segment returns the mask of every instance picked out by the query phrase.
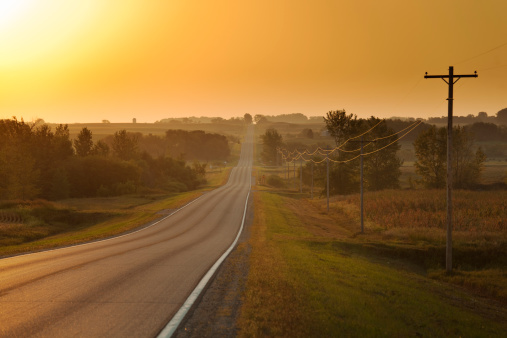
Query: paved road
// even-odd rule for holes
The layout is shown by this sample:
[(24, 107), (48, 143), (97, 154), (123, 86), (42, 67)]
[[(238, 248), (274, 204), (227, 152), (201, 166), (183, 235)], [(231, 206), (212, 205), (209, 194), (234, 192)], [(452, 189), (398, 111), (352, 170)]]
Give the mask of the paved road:
[(90, 336), (97, 337), (153, 337), (167, 324), (205, 273), (232, 243), (239, 229), (250, 184), (253, 149), (252, 145), (253, 133), (251, 128), (242, 147), (241, 157), (237, 167), (233, 169), (228, 184), (204, 195), (176, 213), (153, 226), (132, 234), (109, 240), (56, 250), (8, 258), (0, 260), (0, 336), (31, 337), (35, 336), (50, 337)]

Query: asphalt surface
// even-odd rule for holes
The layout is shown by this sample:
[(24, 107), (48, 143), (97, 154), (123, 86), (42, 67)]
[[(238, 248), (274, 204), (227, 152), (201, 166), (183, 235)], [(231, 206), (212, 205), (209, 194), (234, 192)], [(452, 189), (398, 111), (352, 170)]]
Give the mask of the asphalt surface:
[(242, 148), (239, 165), (232, 170), (228, 183), (222, 187), (207, 193), (187, 206), (156, 224), (137, 232), (104, 241), (32, 254), (0, 259), (0, 337), (67, 337), (71, 336), (90, 337), (154, 337), (168, 323), (203, 276), (234, 240), (240, 227), (250, 183), (253, 152), (253, 130), (250, 128)]

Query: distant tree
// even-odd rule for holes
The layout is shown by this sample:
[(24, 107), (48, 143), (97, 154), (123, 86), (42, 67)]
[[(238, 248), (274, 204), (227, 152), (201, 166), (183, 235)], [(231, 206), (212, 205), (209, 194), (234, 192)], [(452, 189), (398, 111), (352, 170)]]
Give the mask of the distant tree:
[[(447, 133), (445, 127), (437, 128), (434, 126), (420, 133), (414, 144), (417, 160), (415, 163), (416, 171), (421, 177), (421, 183), (430, 188), (444, 188), (446, 180), (447, 152)], [(479, 147), (474, 153), (474, 140), (471, 132), (463, 127), (457, 126), (453, 128), (453, 145), (452, 149), (453, 169), (453, 186), (457, 188), (470, 188), (478, 183), (483, 166), (486, 157)]]
[(67, 124), (63, 125), (61, 124), (56, 127), (54, 135), (54, 142), (55, 160), (64, 160), (68, 158), (74, 154), (72, 143), (70, 139), (70, 133)]
[(507, 108), (505, 108), (497, 112), (497, 122), (501, 124), (506, 124), (507, 126)]
[(278, 155), (278, 148), (282, 146), (283, 142), (283, 139), (276, 129), (272, 128), (268, 128), (265, 133), (261, 137), (263, 144), (263, 149), (262, 156), (264, 161), (268, 163), (276, 165), (279, 162), (277, 161)]
[(485, 112), (479, 112), (477, 118), (478, 119), (483, 122), (487, 121), (488, 117), (488, 114)]
[(366, 134), (369, 139), (377, 139), (377, 141), (368, 145), (365, 152), (373, 153), (364, 157), (364, 178), (366, 187), (371, 191), (393, 188), (399, 188), (399, 179), (401, 175), (401, 166), (404, 162), (396, 155), (401, 147), (398, 142), (398, 136), (394, 134), (394, 130), (388, 127), (386, 122), (374, 117), (364, 121), (362, 129), (366, 131), (370, 129), (372, 130)]
[(256, 114), (255, 116), (254, 114), (253, 120), (256, 124), (260, 124), (268, 122), (268, 120), (266, 116), (260, 114)]
[(215, 117), (217, 118), (212, 118), (211, 121), (211, 123), (213, 123), (217, 124), (226, 122), (226, 120), (224, 118), (220, 117)]
[(245, 113), (244, 116), (244, 120), (246, 124), (251, 124), (253, 123), (253, 119), (251, 114), (247, 113)]
[(312, 139), (314, 138), (314, 134), (312, 129), (308, 128), (304, 128), (299, 135), (301, 137), (309, 138)]
[(91, 152), (92, 155), (101, 156), (103, 156), (104, 157), (109, 155), (110, 149), (108, 145), (108, 144), (101, 140), (99, 140), (99, 141), (95, 143)]
[(74, 140), (74, 147), (78, 156), (86, 156), (91, 155), (93, 147), (92, 132), (88, 128), (84, 127), (79, 133), (76, 140)]
[(168, 153), (174, 157), (182, 156), (190, 160), (199, 160), (208, 161), (220, 159), (222, 160), (226, 160), (230, 154), (229, 142), (225, 136), (214, 133), (207, 133), (201, 130), (188, 131), (180, 130), (167, 130), (165, 140), (167, 145)]
[(436, 128), (436, 126), (432, 126), (432, 127), (420, 133), (414, 143), (414, 147), (417, 160), (415, 163), (416, 171), (421, 177), (421, 181), (427, 188), (442, 188), (445, 186), (446, 178), (446, 128)]
[(474, 152), (474, 136), (469, 130), (461, 126), (454, 127), (453, 138), (453, 152), (452, 156), (453, 164), (453, 185), (457, 188), (470, 188), (479, 183), (480, 175), (483, 170), (486, 157), (481, 148), (479, 147)]
[(357, 134), (359, 123), (356, 115), (351, 114), (347, 115), (345, 110), (338, 110), (336, 111), (329, 111), (324, 118), (325, 123), (330, 135), (334, 138), (337, 146), (343, 144), (350, 136)]
[(110, 123), (110, 121), (106, 119), (102, 120), (102, 123)]
[(138, 135), (130, 134), (124, 129), (114, 133), (112, 146), (114, 152), (117, 157), (123, 160), (130, 160), (135, 158), (138, 154)]

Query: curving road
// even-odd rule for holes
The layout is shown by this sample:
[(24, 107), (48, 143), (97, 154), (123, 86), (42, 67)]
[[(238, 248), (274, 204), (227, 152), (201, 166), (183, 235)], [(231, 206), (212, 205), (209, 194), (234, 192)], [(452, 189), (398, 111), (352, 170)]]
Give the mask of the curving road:
[(253, 127), (250, 127), (243, 145), (238, 166), (234, 168), (227, 184), (204, 195), (172, 215), (145, 229), (131, 234), (99, 242), (20, 256), (0, 259), (0, 337), (67, 337), (71, 336), (92, 337), (154, 337), (160, 332), (178, 310), (202, 277), (233, 242), (239, 230), (250, 185), (253, 150)]

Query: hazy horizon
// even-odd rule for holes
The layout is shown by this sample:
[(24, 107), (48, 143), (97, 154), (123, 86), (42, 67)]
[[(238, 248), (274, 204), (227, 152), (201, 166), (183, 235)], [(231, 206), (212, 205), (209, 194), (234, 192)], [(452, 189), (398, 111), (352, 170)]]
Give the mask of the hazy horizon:
[(324, 116), (328, 111), (343, 109), (360, 117), (441, 117), (447, 113), (447, 85), (439, 79), (423, 79), (425, 71), (432, 75), (448, 74), (448, 66), (454, 66), (456, 74), (479, 74), (478, 79), (461, 79), (455, 86), (454, 114), (460, 117), (485, 111), (490, 117), (507, 106), (507, 38), (506, 1), (477, 2), (472, 0), (442, 2), (438, 1), (410, 2), (399, 0), (358, 2), (323, 0), (311, 4), (297, 0), (241, 2), (185, 1), (160, 2), (131, 0), (115, 4), (98, 0), (79, 2), (59, 0), (0, 1), (0, 118), (17, 117), (29, 121), (41, 118), (50, 123), (97, 123), (105, 119), (113, 123), (130, 122), (136, 117), (138, 124), (174, 117), (240, 117), (247, 113), (269, 115), (301, 113), (307, 116)]

